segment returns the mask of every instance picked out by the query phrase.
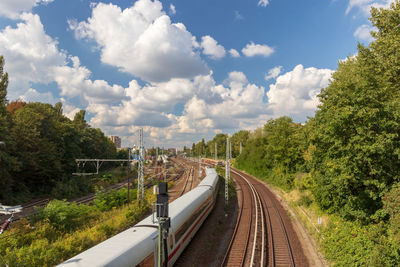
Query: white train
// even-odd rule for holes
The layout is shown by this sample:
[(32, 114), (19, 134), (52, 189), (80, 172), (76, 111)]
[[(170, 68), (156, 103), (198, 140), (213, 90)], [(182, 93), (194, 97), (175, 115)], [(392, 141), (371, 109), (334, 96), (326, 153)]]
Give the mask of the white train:
[[(152, 215), (151, 215), (127, 230), (83, 252), (59, 265), (64, 267), (83, 266), (158, 266), (158, 224), (153, 223)], [(171, 218), (171, 227), (169, 231), (168, 242), (168, 266), (173, 265), (200, 227), (214, 206), (217, 194), (218, 176), (215, 169), (206, 167), (206, 176), (197, 187), (182, 196), (169, 204), (169, 215)]]

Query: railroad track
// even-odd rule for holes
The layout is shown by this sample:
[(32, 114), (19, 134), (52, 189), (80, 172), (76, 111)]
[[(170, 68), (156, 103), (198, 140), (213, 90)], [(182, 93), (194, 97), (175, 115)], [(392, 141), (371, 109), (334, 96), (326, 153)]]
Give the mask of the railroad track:
[[(233, 168), (230, 169), (236, 184), (239, 186), (238, 192), (239, 212), (232, 237), (221, 266), (294, 266), (298, 265), (304, 266), (308, 265), (300, 246), (297, 238), (292, 229), (288, 230), (291, 226), (290, 221), (285, 211), (268, 188), (258, 180), (247, 174)], [(257, 232), (251, 229), (260, 229), (261, 224), (265, 230), (258, 231), (261, 235), (250, 234)], [(261, 219), (258, 225), (254, 219), (248, 217)], [(252, 238), (252, 246), (249, 244)], [(216, 165), (209, 162), (207, 164)], [(257, 209), (258, 205), (262, 209)], [(293, 250), (294, 246), (298, 250)], [(245, 203), (254, 203), (250, 205)], [(255, 206), (257, 211), (254, 210)], [(250, 191), (252, 192), (250, 197)]]
[[(246, 174), (234, 169), (232, 169), (235, 179), (240, 178), (246, 180), (248, 184), (252, 187), (258, 197), (259, 202), (263, 208), (263, 211), (265, 219), (265, 224), (267, 228), (268, 245), (268, 266), (296, 266), (296, 262), (293, 251), (292, 242), (294, 237), (290, 237), (287, 230), (288, 218), (284, 221), (284, 216), (288, 217), (283, 209), (277, 202), (275, 198), (265, 185), (261, 183), (256, 179)], [(258, 263), (251, 261), (250, 267), (254, 262), (255, 266), (262, 266), (267, 264), (266, 261)]]
[(265, 259), (266, 255), (265, 228), (264, 212), (259, 194), (252, 184), (245, 178), (240, 176), (240, 174), (235, 174), (236, 183), (239, 187), (238, 194), (239, 208), (239, 212), (232, 237), (222, 263), (221, 266), (264, 266), (266, 261)]
[[(188, 178), (186, 178), (184, 186), (179, 196), (181, 196), (185, 193), (191, 190), (193, 183), (193, 175), (194, 169), (192, 166), (188, 172), (186, 173), (189, 173), (185, 176)], [(187, 190), (187, 185), (188, 187), (189, 180), (191, 180), (190, 189)]]

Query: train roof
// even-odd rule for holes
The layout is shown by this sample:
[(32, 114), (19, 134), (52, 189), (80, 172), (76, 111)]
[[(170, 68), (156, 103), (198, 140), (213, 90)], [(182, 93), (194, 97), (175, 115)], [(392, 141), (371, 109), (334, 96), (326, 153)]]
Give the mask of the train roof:
[[(131, 266), (133, 262), (140, 262), (147, 256), (146, 252), (153, 250), (154, 242), (142, 242), (153, 240), (158, 237), (158, 223), (153, 221), (155, 214), (152, 214), (141, 221), (134, 226), (110, 238), (91, 248), (60, 264), (60, 266)], [(202, 205), (209, 195), (208, 193), (217, 183), (218, 177), (215, 171), (210, 168), (206, 168), (207, 175), (197, 187), (175, 200), (169, 204), (169, 215), (171, 218), (171, 228), (174, 230), (185, 222), (188, 216), (187, 214), (191, 214)], [(143, 259), (138, 259), (136, 255), (143, 255)]]

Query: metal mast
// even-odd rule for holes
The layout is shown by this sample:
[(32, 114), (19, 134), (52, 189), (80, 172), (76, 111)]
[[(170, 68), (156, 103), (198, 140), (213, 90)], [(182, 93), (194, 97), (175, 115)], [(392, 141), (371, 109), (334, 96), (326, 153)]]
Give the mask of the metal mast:
[(201, 158), (199, 154), (198, 165), (198, 169), (199, 167), (198, 174), (198, 179), (200, 182), (201, 176)]
[(229, 160), (232, 159), (232, 146), (230, 141), (229, 144)]
[(215, 141), (215, 148), (214, 152), (215, 156), (215, 161), (217, 161), (217, 144)]
[(226, 172), (225, 175), (225, 201), (227, 205), (228, 203), (228, 197), (229, 199), (228, 192), (228, 184), (230, 176), (230, 165), (229, 161), (230, 149), (229, 149), (230, 147), (229, 134), (227, 138), (226, 151), (226, 163), (225, 168)]
[(138, 179), (138, 199), (144, 199), (144, 154), (143, 135), (143, 128), (141, 128), (139, 132), (140, 138), (139, 144), (140, 142), (139, 149), (139, 160)]

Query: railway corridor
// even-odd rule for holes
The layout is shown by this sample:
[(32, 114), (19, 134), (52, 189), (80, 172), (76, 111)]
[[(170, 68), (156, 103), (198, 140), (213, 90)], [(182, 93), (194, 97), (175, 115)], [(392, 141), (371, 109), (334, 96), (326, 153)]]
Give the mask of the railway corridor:
[(232, 168), (231, 173), (236, 185), (239, 209), (235, 228), (223, 262), (220, 266), (308, 266), (308, 262), (302, 250), (300, 243), (287, 214), (275, 197), (263, 183), (256, 179), (236, 169)]

